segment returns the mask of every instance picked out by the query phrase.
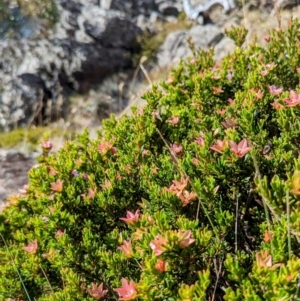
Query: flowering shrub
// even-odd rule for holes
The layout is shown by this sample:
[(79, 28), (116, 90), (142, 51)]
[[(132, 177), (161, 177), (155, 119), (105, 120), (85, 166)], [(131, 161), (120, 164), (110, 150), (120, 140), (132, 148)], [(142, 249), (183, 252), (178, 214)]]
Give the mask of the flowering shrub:
[[(119, 122), (113, 117), (104, 122), (104, 130), (97, 140), (89, 140), (87, 130), (74, 141), (65, 143), (56, 156), (48, 152), (51, 144), (45, 143), (39, 166), (31, 170), (29, 185), (20, 195), (12, 197), (0, 218), (0, 299), (52, 301), (63, 300), (182, 300), (299, 300), (300, 232), (300, 170), (299, 147), (300, 143), (299, 34), (300, 24), (293, 20), (286, 31), (275, 30), (270, 33), (267, 48), (262, 48), (254, 44), (243, 50), (239, 47), (218, 65), (213, 62), (213, 51), (194, 51), (194, 56), (173, 70), (171, 79), (154, 88), (144, 96), (148, 103), (144, 109), (135, 109), (133, 117), (124, 116)], [(235, 29), (230, 35), (240, 43), (244, 33)]]

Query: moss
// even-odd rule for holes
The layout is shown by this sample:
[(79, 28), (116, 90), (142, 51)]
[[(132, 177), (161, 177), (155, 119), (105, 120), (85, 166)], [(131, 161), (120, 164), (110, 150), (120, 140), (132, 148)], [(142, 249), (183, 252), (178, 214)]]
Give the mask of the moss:
[(9, 132), (4, 132), (0, 133), (0, 147), (5, 148), (17, 148), (25, 144), (28, 150), (31, 151), (35, 150), (38, 145), (39, 145), (45, 134), (49, 135), (51, 138), (58, 137), (72, 139), (74, 135), (71, 130), (65, 131), (59, 128), (43, 127), (35, 127), (30, 129), (24, 128), (18, 128)]

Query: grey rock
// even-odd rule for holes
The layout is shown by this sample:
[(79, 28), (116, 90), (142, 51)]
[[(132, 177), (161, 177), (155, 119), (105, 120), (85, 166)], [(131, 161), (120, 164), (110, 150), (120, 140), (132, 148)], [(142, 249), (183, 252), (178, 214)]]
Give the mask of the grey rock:
[(103, 46), (110, 48), (119, 48), (130, 49), (134, 48), (135, 43), (135, 39), (137, 35), (142, 33), (141, 29), (135, 25), (120, 12), (114, 11), (109, 11), (109, 18), (107, 18), (108, 12), (100, 8), (96, 7), (91, 8), (87, 7), (82, 10), (82, 17), (86, 19), (83, 23), (84, 29), (85, 32)]
[(5, 204), (8, 196), (19, 193), (19, 189), (23, 189), (21, 188), (28, 183), (28, 172), (36, 163), (35, 157), (30, 155), (28, 156), (23, 154), (16, 150), (0, 150), (0, 212)]
[(194, 43), (196, 48), (202, 48), (207, 49), (208, 47), (212, 47), (216, 45), (220, 42), (224, 35), (220, 28), (211, 24), (205, 26), (197, 25), (186, 31), (183, 30), (170, 33), (167, 37), (164, 43), (160, 48), (157, 56), (159, 68), (165, 68), (178, 63), (182, 59), (192, 55), (192, 53), (187, 42), (187, 38), (191, 37)]
[(181, 1), (175, 0), (154, 0), (158, 10), (162, 15), (167, 16), (177, 16), (182, 10), (182, 5)]
[(179, 14), (179, 10), (177, 4), (176, 6), (176, 2), (172, 1), (164, 1), (158, 4), (158, 11), (164, 15), (170, 15), (177, 16)]
[(234, 41), (228, 37), (225, 36), (219, 43), (218, 42), (214, 48), (214, 57), (215, 61), (219, 61), (227, 55), (233, 52), (236, 47)]
[(223, 8), (223, 12), (226, 13), (230, 12), (232, 9), (236, 7), (235, 0), (209, 0), (204, 3), (200, 3), (199, 5), (195, 6), (191, 4), (190, 0), (183, 0), (183, 7), (185, 14), (186, 12), (187, 17), (193, 20), (197, 20), (199, 16), (200, 15), (207, 14), (211, 9), (213, 7), (218, 4), (222, 6)]
[(154, 9), (155, 11), (155, 5), (154, 0), (112, 0), (111, 6), (110, 9), (112, 9), (120, 11), (125, 13), (127, 17), (132, 18), (134, 18), (141, 14), (146, 15), (144, 16), (149, 16)]
[[(276, 6), (277, 7), (281, 9), (290, 9), (294, 7), (299, 5), (299, 1), (291, 0), (277, 0), (274, 6), (272, 11), (271, 12), (271, 16), (275, 16), (277, 12)], [(264, 0), (268, 3), (265, 4), (270, 4), (266, 1), (268, 0)]]
[(107, 10), (111, 8), (112, 0), (100, 0), (100, 7)]
[(0, 60), (0, 74), (2, 90), (0, 94), (0, 129), (6, 130), (17, 125), (27, 125), (33, 123), (47, 123), (58, 117), (64, 117), (68, 96), (73, 92), (87, 92), (92, 85), (100, 83), (106, 76), (118, 70), (129, 68), (132, 64), (131, 57), (136, 48), (135, 38), (142, 31), (121, 12), (101, 9), (94, 1), (72, 1), (60, 0), (61, 18), (53, 31), (48, 31), (47, 36), (35, 39), (7, 40), (1, 41), (0, 46), (1, 55)]

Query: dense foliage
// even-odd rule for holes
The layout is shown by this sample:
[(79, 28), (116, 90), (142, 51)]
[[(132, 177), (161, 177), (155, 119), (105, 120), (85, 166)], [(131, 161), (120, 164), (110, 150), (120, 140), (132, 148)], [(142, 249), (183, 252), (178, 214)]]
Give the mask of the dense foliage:
[[(51, 143), (45, 140), (42, 145), (44, 152), (39, 165), (30, 171), (30, 183), (19, 195), (11, 198), (8, 206), (0, 217), (0, 300), (36, 300), (40, 301), (77, 300), (158, 300), (300, 300), (298, 281), (300, 265), (299, 245), (300, 241), (300, 161), (299, 157), (300, 131), (300, 100), (299, 79), (300, 73), (299, 22), (293, 20), (287, 30), (273, 30), (266, 39), (266, 47), (262, 48), (254, 43), (245, 49), (238, 47), (217, 66), (213, 60), (213, 50), (194, 52), (194, 56), (174, 69), (170, 78), (159, 86), (155, 86), (144, 96), (148, 103), (144, 109), (136, 109), (132, 117), (124, 116), (119, 122), (113, 116), (107, 121), (97, 140), (90, 140), (86, 131), (74, 141), (67, 142), (57, 155), (50, 154)], [(234, 29), (229, 33), (240, 46), (244, 30)]]

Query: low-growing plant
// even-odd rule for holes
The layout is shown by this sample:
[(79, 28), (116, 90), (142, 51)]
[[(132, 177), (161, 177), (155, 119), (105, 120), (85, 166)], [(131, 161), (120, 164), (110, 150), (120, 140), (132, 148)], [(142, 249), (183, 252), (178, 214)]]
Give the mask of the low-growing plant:
[[(287, 30), (274, 30), (269, 34), (267, 47), (263, 48), (254, 43), (246, 49), (238, 47), (217, 66), (213, 60), (213, 51), (194, 51), (194, 56), (175, 68), (168, 80), (153, 88), (144, 96), (148, 103), (145, 108), (135, 108), (133, 116), (126, 116), (117, 121), (114, 116), (104, 122), (104, 129), (97, 140), (90, 140), (87, 130), (74, 141), (67, 141), (57, 154), (50, 154), (52, 144), (45, 140), (42, 145), (44, 151), (39, 165), (29, 172), (29, 186), (24, 188), (19, 195), (12, 197), (0, 218), (0, 299), (52, 301), (63, 300), (169, 300), (299, 300), (300, 237), (300, 216), (299, 212), (300, 178), (299, 140), (300, 134), (300, 90), (299, 21), (291, 21)], [(244, 35), (235, 31), (230, 35), (239, 39)]]

